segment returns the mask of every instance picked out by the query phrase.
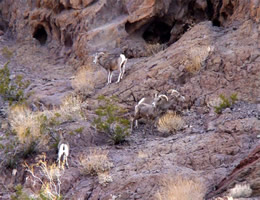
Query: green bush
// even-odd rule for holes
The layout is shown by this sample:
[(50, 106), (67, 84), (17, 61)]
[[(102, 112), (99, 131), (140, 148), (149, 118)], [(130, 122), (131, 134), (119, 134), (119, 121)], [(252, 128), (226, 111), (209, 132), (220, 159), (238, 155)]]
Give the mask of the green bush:
[(213, 107), (215, 108), (215, 112), (218, 114), (222, 113), (222, 112), (225, 108), (229, 108), (230, 107), (238, 100), (237, 95), (238, 94), (235, 93), (231, 94), (229, 98), (225, 97), (223, 94), (219, 95), (220, 100), (221, 98), (221, 103), (217, 106)]
[(10, 77), (10, 72), (8, 68), (9, 61), (7, 64), (6, 62), (1, 70), (0, 68), (0, 95), (2, 96), (4, 100), (9, 101), (9, 104), (12, 104), (14, 102), (19, 103), (24, 102), (26, 98), (28, 98), (29, 97), (24, 94), (24, 90), (29, 86), (30, 82), (28, 81), (24, 81), (22, 75), (17, 75), (14, 80), (11, 80)]
[(19, 199), (26, 200), (32, 200), (32, 198), (30, 198), (27, 194), (23, 192), (23, 188), (21, 184), (18, 184), (15, 188), (15, 195), (11, 195), (11, 200), (21, 200)]
[(93, 123), (96, 128), (98, 131), (106, 133), (110, 138), (114, 144), (119, 144), (125, 141), (126, 138), (129, 134), (130, 125), (130, 121), (124, 118), (123, 115), (127, 112), (115, 103), (119, 103), (118, 102), (117, 98), (113, 96), (111, 97), (99, 96), (98, 99), (100, 103), (100, 106), (96, 109), (95, 114), (96, 112), (97, 117), (95, 118)]

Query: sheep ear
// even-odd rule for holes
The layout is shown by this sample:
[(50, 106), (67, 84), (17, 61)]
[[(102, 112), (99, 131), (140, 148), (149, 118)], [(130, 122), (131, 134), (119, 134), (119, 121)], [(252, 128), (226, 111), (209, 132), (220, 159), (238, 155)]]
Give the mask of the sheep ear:
[(156, 99), (158, 97), (158, 93), (156, 91), (155, 96)]

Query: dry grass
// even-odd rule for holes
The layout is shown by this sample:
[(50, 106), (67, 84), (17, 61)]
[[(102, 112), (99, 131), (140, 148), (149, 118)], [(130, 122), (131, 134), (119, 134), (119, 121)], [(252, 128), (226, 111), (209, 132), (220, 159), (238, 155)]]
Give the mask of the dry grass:
[(190, 61), (185, 67), (186, 70), (191, 73), (194, 74), (200, 70), (201, 68), (201, 60), (200, 56), (193, 56), (195, 57), (191, 57), (190, 60)]
[(174, 179), (164, 178), (162, 181), (162, 187), (159, 192), (158, 191), (155, 195), (155, 199), (160, 200), (203, 200), (203, 199), (205, 195), (205, 188), (203, 184), (199, 181), (194, 179), (187, 179), (182, 177), (178, 177)]
[(106, 81), (106, 76), (104, 72), (105, 71), (98, 70), (100, 71), (95, 70), (95, 68), (90, 65), (85, 65), (87, 66), (82, 66), (77, 72), (74, 79), (72, 81), (72, 86), (75, 91), (82, 94), (91, 94), (95, 88), (95, 86), (97, 83), (99, 84)]
[(167, 133), (176, 133), (176, 131), (180, 130), (184, 127), (185, 123), (185, 122), (180, 116), (175, 113), (171, 111), (170, 111), (165, 114), (159, 119), (157, 127), (160, 132)]
[(77, 92), (86, 93), (94, 89), (94, 85), (93, 81), (90, 80), (93, 80), (88, 77), (93, 76), (94, 71), (93, 70), (90, 66), (85, 66), (81, 68), (77, 71), (77, 72), (74, 79), (72, 81), (72, 86), (76, 91)]
[(161, 51), (167, 48), (167, 45), (158, 43), (154, 44), (147, 44), (146, 47), (147, 56), (151, 56), (156, 54)]
[(109, 171), (113, 165), (113, 163), (109, 161), (108, 156), (108, 151), (98, 150), (93, 149), (86, 155), (88, 156), (81, 156), (80, 159), (80, 163), (82, 168), (81, 170), (83, 174), (87, 174), (96, 175), (102, 174)]
[(103, 185), (104, 186), (105, 186), (109, 183), (113, 182), (112, 176), (110, 175), (108, 171), (103, 172), (99, 173), (98, 174), (98, 180), (99, 184)]
[(39, 145), (42, 146), (46, 145), (48, 142), (49, 138), (46, 136), (41, 135), (40, 129), (41, 125), (41, 121), (39, 119), (40, 116), (39, 113), (34, 113), (26, 106), (22, 105), (19, 105), (12, 107), (9, 112), (9, 119), (11, 126), (12, 130), (13, 129), (17, 135), (20, 142), (20, 143), (25, 144), (30, 144), (34, 141), (40, 141)]
[(39, 148), (44, 147), (48, 143), (50, 136), (44, 133), (44, 129), (48, 128), (47, 125), (53, 124), (57, 123), (58, 124), (72, 119), (77, 120), (82, 118), (81, 113), (81, 108), (83, 105), (79, 98), (70, 96), (64, 99), (60, 107), (52, 110), (49, 110), (33, 112), (25, 105), (19, 105), (10, 107), (9, 112), (9, 119), (12, 130), (14, 130), (18, 137), (20, 143), (29, 145), (33, 142), (37, 142)]
[(188, 51), (186, 56), (184, 56), (184, 63), (185, 69), (189, 72), (193, 74), (197, 73), (203, 66), (205, 61), (209, 55), (212, 50), (213, 52), (213, 47), (209, 46), (205, 45), (207, 46), (197, 47), (193, 47)]
[[(46, 160), (46, 155), (44, 154), (40, 156), (40, 160), (35, 164), (29, 166), (26, 162), (24, 166), (26, 170), (31, 176), (32, 183), (32, 187), (36, 185), (36, 183), (40, 184), (41, 186), (41, 190), (40, 194), (36, 194), (33, 196), (39, 197), (40, 195), (43, 196), (48, 199), (59, 199), (61, 198), (61, 194), (60, 192), (62, 183), (60, 179), (64, 174), (64, 171), (59, 169), (57, 165), (55, 163), (51, 164), (48, 164)], [(36, 171), (39, 171), (39, 175), (35, 173), (36, 169), (39, 169)]]
[(246, 198), (250, 197), (252, 193), (252, 189), (251, 189), (249, 184), (236, 184), (234, 188), (230, 189), (229, 194), (231, 197), (236, 198)]

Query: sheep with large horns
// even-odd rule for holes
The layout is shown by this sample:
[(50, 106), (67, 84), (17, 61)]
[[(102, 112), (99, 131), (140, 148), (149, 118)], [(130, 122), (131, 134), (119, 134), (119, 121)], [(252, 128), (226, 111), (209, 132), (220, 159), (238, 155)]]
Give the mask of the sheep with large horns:
[[(138, 120), (142, 118), (154, 122), (158, 118), (161, 113), (160, 108), (161, 105), (166, 103), (168, 101), (168, 97), (165, 95), (160, 95), (153, 98), (146, 97), (141, 99), (135, 107), (134, 116), (131, 123), (131, 130), (133, 130), (134, 123), (135, 123), (135, 127), (138, 127)], [(154, 126), (155, 125), (152, 125), (152, 131)], [(157, 100), (155, 104), (155, 99)]]
[(125, 67), (127, 60), (127, 59), (124, 54), (110, 54), (102, 52), (98, 52), (100, 53), (96, 53), (96, 54), (93, 61), (96, 65), (98, 63), (104, 68), (108, 71), (108, 78), (107, 84), (110, 84), (112, 81), (113, 71), (118, 70), (120, 71), (117, 82), (118, 84), (122, 78), (125, 72)]
[(181, 95), (178, 91), (174, 89), (171, 89), (167, 91), (167, 93), (168, 101), (162, 104), (160, 102), (159, 105), (158, 102), (161, 101), (161, 98), (158, 98), (156, 95), (154, 99), (154, 104), (158, 104), (158, 105), (157, 106), (163, 113), (163, 111), (165, 112), (173, 106), (176, 107), (180, 102), (184, 102), (185, 101), (185, 97)]

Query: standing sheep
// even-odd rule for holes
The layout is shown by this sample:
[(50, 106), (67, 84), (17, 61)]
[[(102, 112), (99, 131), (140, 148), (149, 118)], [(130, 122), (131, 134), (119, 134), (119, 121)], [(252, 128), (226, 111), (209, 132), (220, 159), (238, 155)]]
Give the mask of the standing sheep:
[(174, 89), (169, 89), (167, 93), (169, 97), (169, 100), (166, 102), (162, 104), (161, 103), (160, 104), (161, 98), (156, 97), (154, 98), (154, 102), (160, 110), (165, 112), (169, 109), (170, 109), (171, 106), (177, 107), (179, 103), (181, 103), (185, 101), (185, 97), (181, 95), (178, 91)]
[[(144, 118), (145, 119), (153, 122), (156, 121), (156, 120), (160, 114), (161, 113), (159, 108), (160, 108), (161, 105), (166, 103), (168, 101), (168, 97), (165, 95), (158, 95), (160, 96), (156, 96), (155, 99), (151, 98), (142, 98), (135, 107), (134, 117), (132, 119), (131, 126), (131, 130), (133, 130), (134, 123), (135, 121), (135, 127), (138, 127), (138, 119)], [(154, 101), (156, 98), (157, 100), (156, 105)], [(153, 126), (152, 124), (152, 132), (153, 130), (154, 124)]]
[(110, 54), (102, 52), (98, 52), (100, 53), (96, 53), (96, 54), (93, 61), (96, 65), (97, 62), (104, 68), (108, 71), (108, 80), (107, 84), (110, 84), (112, 80), (113, 72), (113, 71), (118, 70), (120, 71), (117, 82), (118, 84), (122, 78), (125, 72), (125, 67), (127, 60), (127, 59), (124, 54), (119, 54), (121, 55), (115, 54)]
[(60, 162), (63, 156), (63, 162), (65, 162), (66, 166), (69, 167), (68, 162), (69, 151), (70, 147), (68, 142), (64, 139), (62, 134), (60, 131), (60, 140), (58, 144), (58, 160), (57, 158), (59, 169), (60, 167)]

